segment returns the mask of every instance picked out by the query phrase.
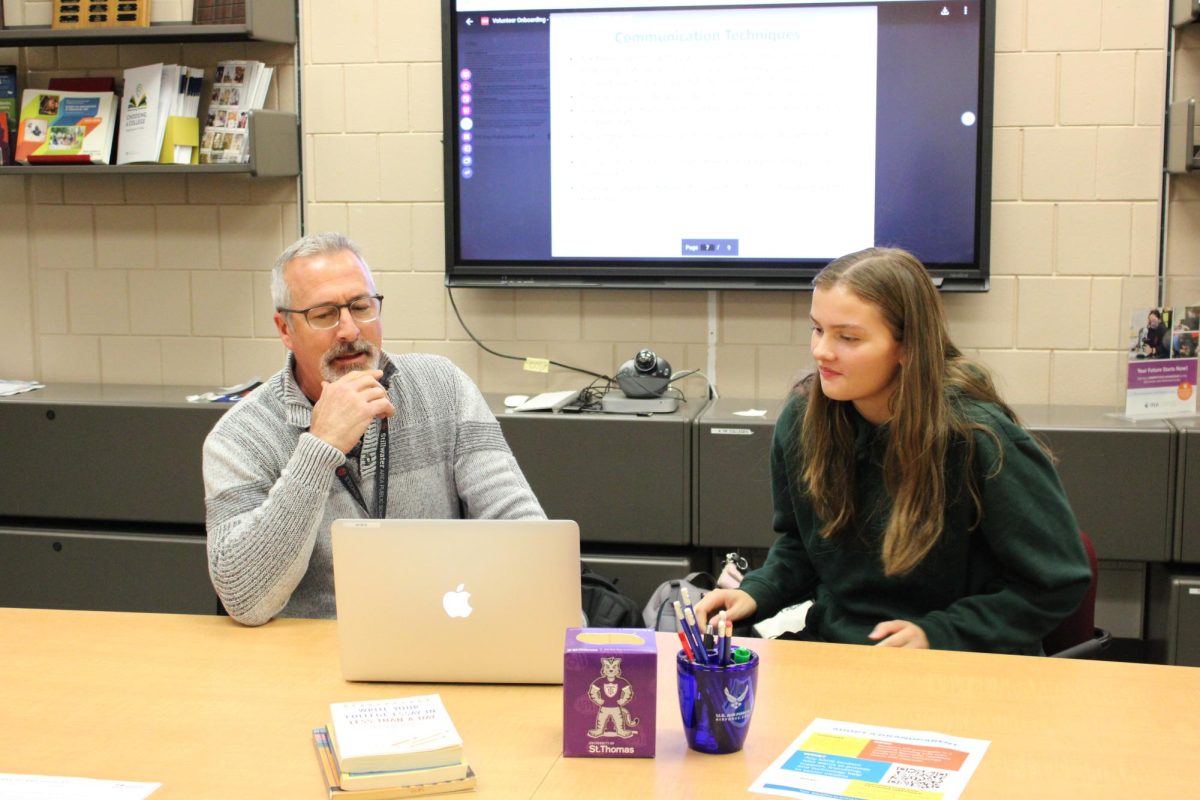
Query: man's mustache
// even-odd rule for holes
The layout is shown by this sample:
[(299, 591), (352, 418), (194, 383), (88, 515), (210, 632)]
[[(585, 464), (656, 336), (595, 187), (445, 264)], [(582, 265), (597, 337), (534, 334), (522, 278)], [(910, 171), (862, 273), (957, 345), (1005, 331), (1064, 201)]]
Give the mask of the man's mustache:
[(325, 364), (332, 364), (333, 360), (341, 357), (362, 354), (370, 355), (373, 351), (372, 345), (364, 339), (358, 339), (353, 342), (349, 342), (336, 345), (326, 352), (324, 358)]

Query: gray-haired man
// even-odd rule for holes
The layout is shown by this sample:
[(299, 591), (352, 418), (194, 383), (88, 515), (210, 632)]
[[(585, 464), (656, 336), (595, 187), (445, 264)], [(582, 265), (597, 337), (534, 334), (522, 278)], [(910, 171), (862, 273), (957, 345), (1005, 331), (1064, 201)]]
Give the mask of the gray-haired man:
[(544, 516), (482, 395), (468, 377), (444, 357), (417, 354), (393, 355), (382, 352), (381, 297), (358, 246), (340, 234), (313, 234), (294, 243), (276, 260), (272, 280), (275, 326), (289, 353), (285, 367), (226, 413), (210, 433), (204, 445), (209, 571), (217, 593), (230, 616), (248, 625), (263, 624), (275, 616), (330, 617), (335, 615), (329, 528), (333, 519), (349, 517), (530, 519)]

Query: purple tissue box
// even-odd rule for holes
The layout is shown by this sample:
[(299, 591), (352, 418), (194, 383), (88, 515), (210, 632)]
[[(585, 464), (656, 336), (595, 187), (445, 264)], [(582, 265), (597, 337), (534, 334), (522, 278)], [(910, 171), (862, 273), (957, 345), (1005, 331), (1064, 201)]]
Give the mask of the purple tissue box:
[(592, 628), (571, 628), (565, 633), (563, 703), (564, 707), (563, 752), (566, 757), (653, 757), (655, 752), (656, 716), (657, 651), (654, 631), (646, 629)]

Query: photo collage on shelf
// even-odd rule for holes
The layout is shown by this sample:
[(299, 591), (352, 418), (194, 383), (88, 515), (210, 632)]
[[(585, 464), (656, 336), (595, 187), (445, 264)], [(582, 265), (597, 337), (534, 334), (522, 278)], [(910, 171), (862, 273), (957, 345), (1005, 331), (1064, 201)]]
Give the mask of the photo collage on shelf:
[(200, 163), (246, 163), (249, 159), (250, 111), (263, 108), (273, 69), (260, 62), (254, 61), (223, 61), (217, 65), (209, 100), (208, 112), (201, 144)]

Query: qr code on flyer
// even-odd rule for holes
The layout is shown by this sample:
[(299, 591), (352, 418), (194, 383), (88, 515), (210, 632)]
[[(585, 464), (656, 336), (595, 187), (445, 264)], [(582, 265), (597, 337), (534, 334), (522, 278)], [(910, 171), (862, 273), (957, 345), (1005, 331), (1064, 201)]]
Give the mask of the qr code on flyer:
[(940, 789), (949, 773), (933, 770), (899, 766), (895, 766), (888, 776), (884, 779), (883, 783), (888, 785), (927, 790), (933, 790)]

